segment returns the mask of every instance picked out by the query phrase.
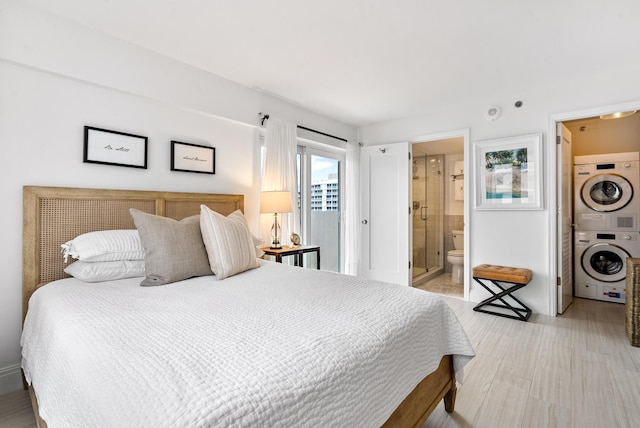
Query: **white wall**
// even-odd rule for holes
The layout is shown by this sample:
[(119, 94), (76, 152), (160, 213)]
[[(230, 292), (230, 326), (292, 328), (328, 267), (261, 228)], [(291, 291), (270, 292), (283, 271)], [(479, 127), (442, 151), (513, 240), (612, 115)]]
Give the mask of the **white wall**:
[[(418, 136), (422, 136), (466, 128), (470, 129), (471, 142), (496, 138), (541, 132), (545, 135), (543, 157), (548, 160), (550, 151), (555, 151), (555, 144), (547, 137), (550, 117), (562, 113), (630, 102), (640, 99), (640, 86), (637, 79), (640, 74), (640, 56), (634, 69), (616, 69), (613, 63), (608, 73), (584, 77), (572, 76), (567, 80), (550, 82), (538, 87), (524, 86), (518, 90), (504, 90), (496, 92), (491, 99), (474, 99), (471, 93), (466, 103), (443, 104), (439, 110), (424, 115), (396, 120), (364, 127), (358, 131), (361, 141), (368, 145), (411, 140)], [(533, 281), (517, 294), (538, 313), (554, 315), (555, 311), (550, 302), (549, 291), (553, 269), (550, 260), (550, 248), (555, 239), (550, 233), (552, 229), (550, 208), (556, 203), (550, 199), (549, 191), (556, 167), (547, 161), (544, 166), (543, 197), (544, 211), (477, 211), (472, 209), (466, 225), (466, 232), (469, 236), (470, 245), (465, 250), (465, 257), (470, 257), (469, 267), (484, 263), (498, 264), (531, 268), (534, 273)], [(502, 107), (502, 117), (493, 123), (483, 117), (487, 107), (494, 104)], [(477, 302), (486, 296), (485, 292), (472, 282), (470, 299)], [(472, 170), (464, 172), (472, 195), (475, 183), (475, 168), (471, 161)], [(522, 100), (524, 104), (520, 109), (513, 107), (516, 100)], [(472, 147), (465, 147), (465, 156), (472, 156)]]
[[(3, 154), (0, 172), (0, 197), (5, 207), (0, 225), (2, 272), (0, 307), (0, 394), (21, 387), (20, 370), (21, 294), (22, 186), (32, 185), (178, 191), (245, 194), (245, 214), (255, 233), (258, 229), (259, 165), (260, 154), (256, 127), (260, 111), (344, 138), (355, 139), (355, 129), (204, 72), (38, 11), (18, 2), (8, 1), (3, 4), (0, 15), (0, 142)], [(88, 125), (149, 136), (148, 165), (147, 170), (82, 163), (83, 128)], [(171, 139), (216, 146), (216, 175), (208, 175), (169, 171)]]

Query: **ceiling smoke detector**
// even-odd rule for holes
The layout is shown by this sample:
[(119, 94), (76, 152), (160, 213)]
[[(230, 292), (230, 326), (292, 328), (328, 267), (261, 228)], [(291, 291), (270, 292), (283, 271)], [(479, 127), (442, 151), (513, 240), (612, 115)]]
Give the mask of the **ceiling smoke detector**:
[(485, 114), (485, 118), (490, 121), (494, 121), (498, 119), (501, 115), (501, 111), (500, 107), (493, 105), (495, 106), (490, 106), (487, 110)]

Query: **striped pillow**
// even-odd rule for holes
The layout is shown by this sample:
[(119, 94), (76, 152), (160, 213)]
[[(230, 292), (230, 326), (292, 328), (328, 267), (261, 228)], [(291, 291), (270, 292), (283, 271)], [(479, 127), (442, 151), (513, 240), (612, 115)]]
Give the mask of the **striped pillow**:
[(201, 205), (200, 226), (211, 269), (218, 279), (223, 279), (245, 271), (259, 267), (252, 236), (246, 219), (240, 210), (235, 211), (226, 217), (211, 210), (206, 205)]

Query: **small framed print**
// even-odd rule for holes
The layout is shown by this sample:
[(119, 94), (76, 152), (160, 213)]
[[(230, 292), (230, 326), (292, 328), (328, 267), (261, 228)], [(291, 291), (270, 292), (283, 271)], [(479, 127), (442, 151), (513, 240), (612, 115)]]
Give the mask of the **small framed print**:
[(541, 148), (542, 134), (531, 134), (493, 140), (475, 142), (474, 153), (476, 160), (477, 175), (476, 190), (476, 209), (487, 210), (542, 210), (542, 157)]
[(148, 141), (147, 137), (121, 132), (86, 126), (84, 128), (84, 143), (83, 162), (147, 169), (147, 147)]
[(215, 174), (215, 148), (213, 147), (175, 141), (171, 141), (171, 170), (175, 171), (192, 172), (196, 173)]

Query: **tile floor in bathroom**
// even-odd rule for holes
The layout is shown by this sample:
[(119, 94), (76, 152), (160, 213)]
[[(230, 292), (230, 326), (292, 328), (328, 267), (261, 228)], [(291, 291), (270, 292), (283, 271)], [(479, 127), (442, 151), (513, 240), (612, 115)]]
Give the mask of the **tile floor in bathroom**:
[(456, 284), (451, 281), (451, 273), (445, 273), (427, 281), (415, 285), (413, 287), (447, 296), (460, 298), (464, 298), (464, 288), (462, 284)]

